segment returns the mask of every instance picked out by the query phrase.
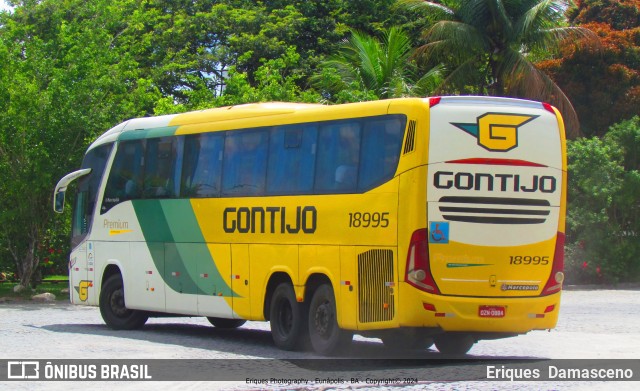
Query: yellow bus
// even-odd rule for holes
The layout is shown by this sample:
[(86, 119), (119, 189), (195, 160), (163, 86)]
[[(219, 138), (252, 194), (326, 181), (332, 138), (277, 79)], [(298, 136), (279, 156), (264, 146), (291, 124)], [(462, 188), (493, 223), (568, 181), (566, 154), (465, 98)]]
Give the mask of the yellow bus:
[(501, 338), (556, 326), (563, 278), (566, 172), (564, 127), (559, 111), (545, 103), (496, 97), (434, 97), (398, 99), (331, 106), (287, 103), (248, 104), (173, 115), (129, 120), (107, 131), (89, 147), (80, 169), (59, 180), (54, 193), (54, 210), (62, 212), (67, 185), (78, 179), (72, 222), (72, 250), (69, 263), (71, 303), (98, 306), (105, 323), (115, 329), (141, 328), (149, 317), (164, 314), (207, 317), (216, 328), (236, 328), (248, 321), (269, 321), (275, 346), (289, 350), (310, 344), (317, 353), (329, 355), (346, 346), (354, 334), (379, 338), (392, 349), (436, 347), (442, 353), (467, 353), (477, 340)]

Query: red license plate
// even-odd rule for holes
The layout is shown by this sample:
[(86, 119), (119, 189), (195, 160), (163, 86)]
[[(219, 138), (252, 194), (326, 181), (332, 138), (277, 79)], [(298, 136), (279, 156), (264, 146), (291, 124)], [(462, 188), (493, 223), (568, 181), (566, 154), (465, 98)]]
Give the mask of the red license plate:
[(504, 306), (480, 306), (478, 311), (479, 317), (490, 318), (501, 318), (505, 316), (506, 311)]

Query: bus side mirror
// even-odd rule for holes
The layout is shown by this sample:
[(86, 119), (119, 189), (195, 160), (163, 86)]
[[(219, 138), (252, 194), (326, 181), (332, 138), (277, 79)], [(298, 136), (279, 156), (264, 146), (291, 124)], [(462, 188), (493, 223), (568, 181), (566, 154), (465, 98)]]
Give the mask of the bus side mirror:
[(62, 213), (64, 209), (65, 197), (65, 193), (68, 185), (75, 180), (90, 173), (92, 169), (86, 168), (68, 174), (59, 181), (56, 186), (54, 191), (53, 206), (54, 211), (58, 213)]
[(57, 213), (63, 213), (65, 201), (65, 191), (63, 190), (58, 192), (57, 192), (54, 197), (54, 211)]

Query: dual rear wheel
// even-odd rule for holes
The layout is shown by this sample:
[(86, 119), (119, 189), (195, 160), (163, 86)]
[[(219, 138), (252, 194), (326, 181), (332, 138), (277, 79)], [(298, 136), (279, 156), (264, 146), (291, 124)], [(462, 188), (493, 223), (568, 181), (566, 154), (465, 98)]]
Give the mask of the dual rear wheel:
[(303, 348), (309, 344), (320, 355), (331, 355), (349, 344), (352, 338), (352, 333), (341, 329), (337, 323), (335, 299), (333, 288), (328, 284), (322, 284), (315, 289), (309, 304), (297, 302), (292, 286), (284, 282), (276, 288), (272, 297), (270, 311), (270, 320), (273, 339), (276, 345), (281, 349), (292, 350)]
[[(271, 332), (276, 346), (285, 350), (293, 350), (305, 348), (309, 343), (315, 352), (322, 355), (331, 355), (349, 346), (353, 336), (352, 332), (339, 328), (337, 321), (335, 297), (333, 289), (330, 284), (322, 284), (315, 290), (308, 305), (297, 301), (293, 287), (287, 283), (282, 283), (275, 290), (271, 301), (270, 314)], [(457, 333), (447, 333), (430, 338), (418, 333), (397, 332), (388, 334), (383, 338), (384, 345), (394, 350), (427, 349), (434, 344), (441, 353), (448, 354), (466, 354), (475, 343), (475, 339), (469, 334)]]

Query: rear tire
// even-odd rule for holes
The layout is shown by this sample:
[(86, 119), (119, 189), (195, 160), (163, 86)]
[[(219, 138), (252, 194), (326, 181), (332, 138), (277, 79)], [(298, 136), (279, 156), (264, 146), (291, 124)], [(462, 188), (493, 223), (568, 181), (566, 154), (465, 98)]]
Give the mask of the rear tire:
[(471, 348), (475, 344), (475, 340), (471, 335), (467, 334), (446, 333), (435, 337), (435, 345), (439, 352), (446, 354), (466, 354)]
[(303, 338), (307, 331), (306, 323), (307, 319), (304, 305), (297, 302), (295, 294), (291, 285), (287, 283), (283, 283), (278, 285), (273, 294), (270, 307), (270, 322), (272, 337), (276, 346), (281, 349), (286, 350), (295, 350), (300, 348), (305, 338)]
[(330, 355), (349, 346), (353, 336), (351, 332), (340, 329), (337, 322), (337, 316), (334, 293), (332, 288), (329, 284), (324, 284), (319, 286), (314, 293), (310, 303), (309, 312), (309, 333), (311, 344), (315, 352), (322, 355)]
[(246, 320), (242, 319), (233, 319), (223, 318), (211, 317), (207, 317), (208, 321), (215, 327), (221, 329), (234, 329), (240, 327), (246, 323)]
[(118, 330), (128, 330), (139, 329), (146, 323), (148, 316), (145, 312), (137, 310), (132, 310), (127, 308), (125, 302), (124, 288), (122, 278), (119, 274), (110, 276), (103, 285), (100, 292), (99, 303), (101, 315), (106, 324), (113, 329)]

